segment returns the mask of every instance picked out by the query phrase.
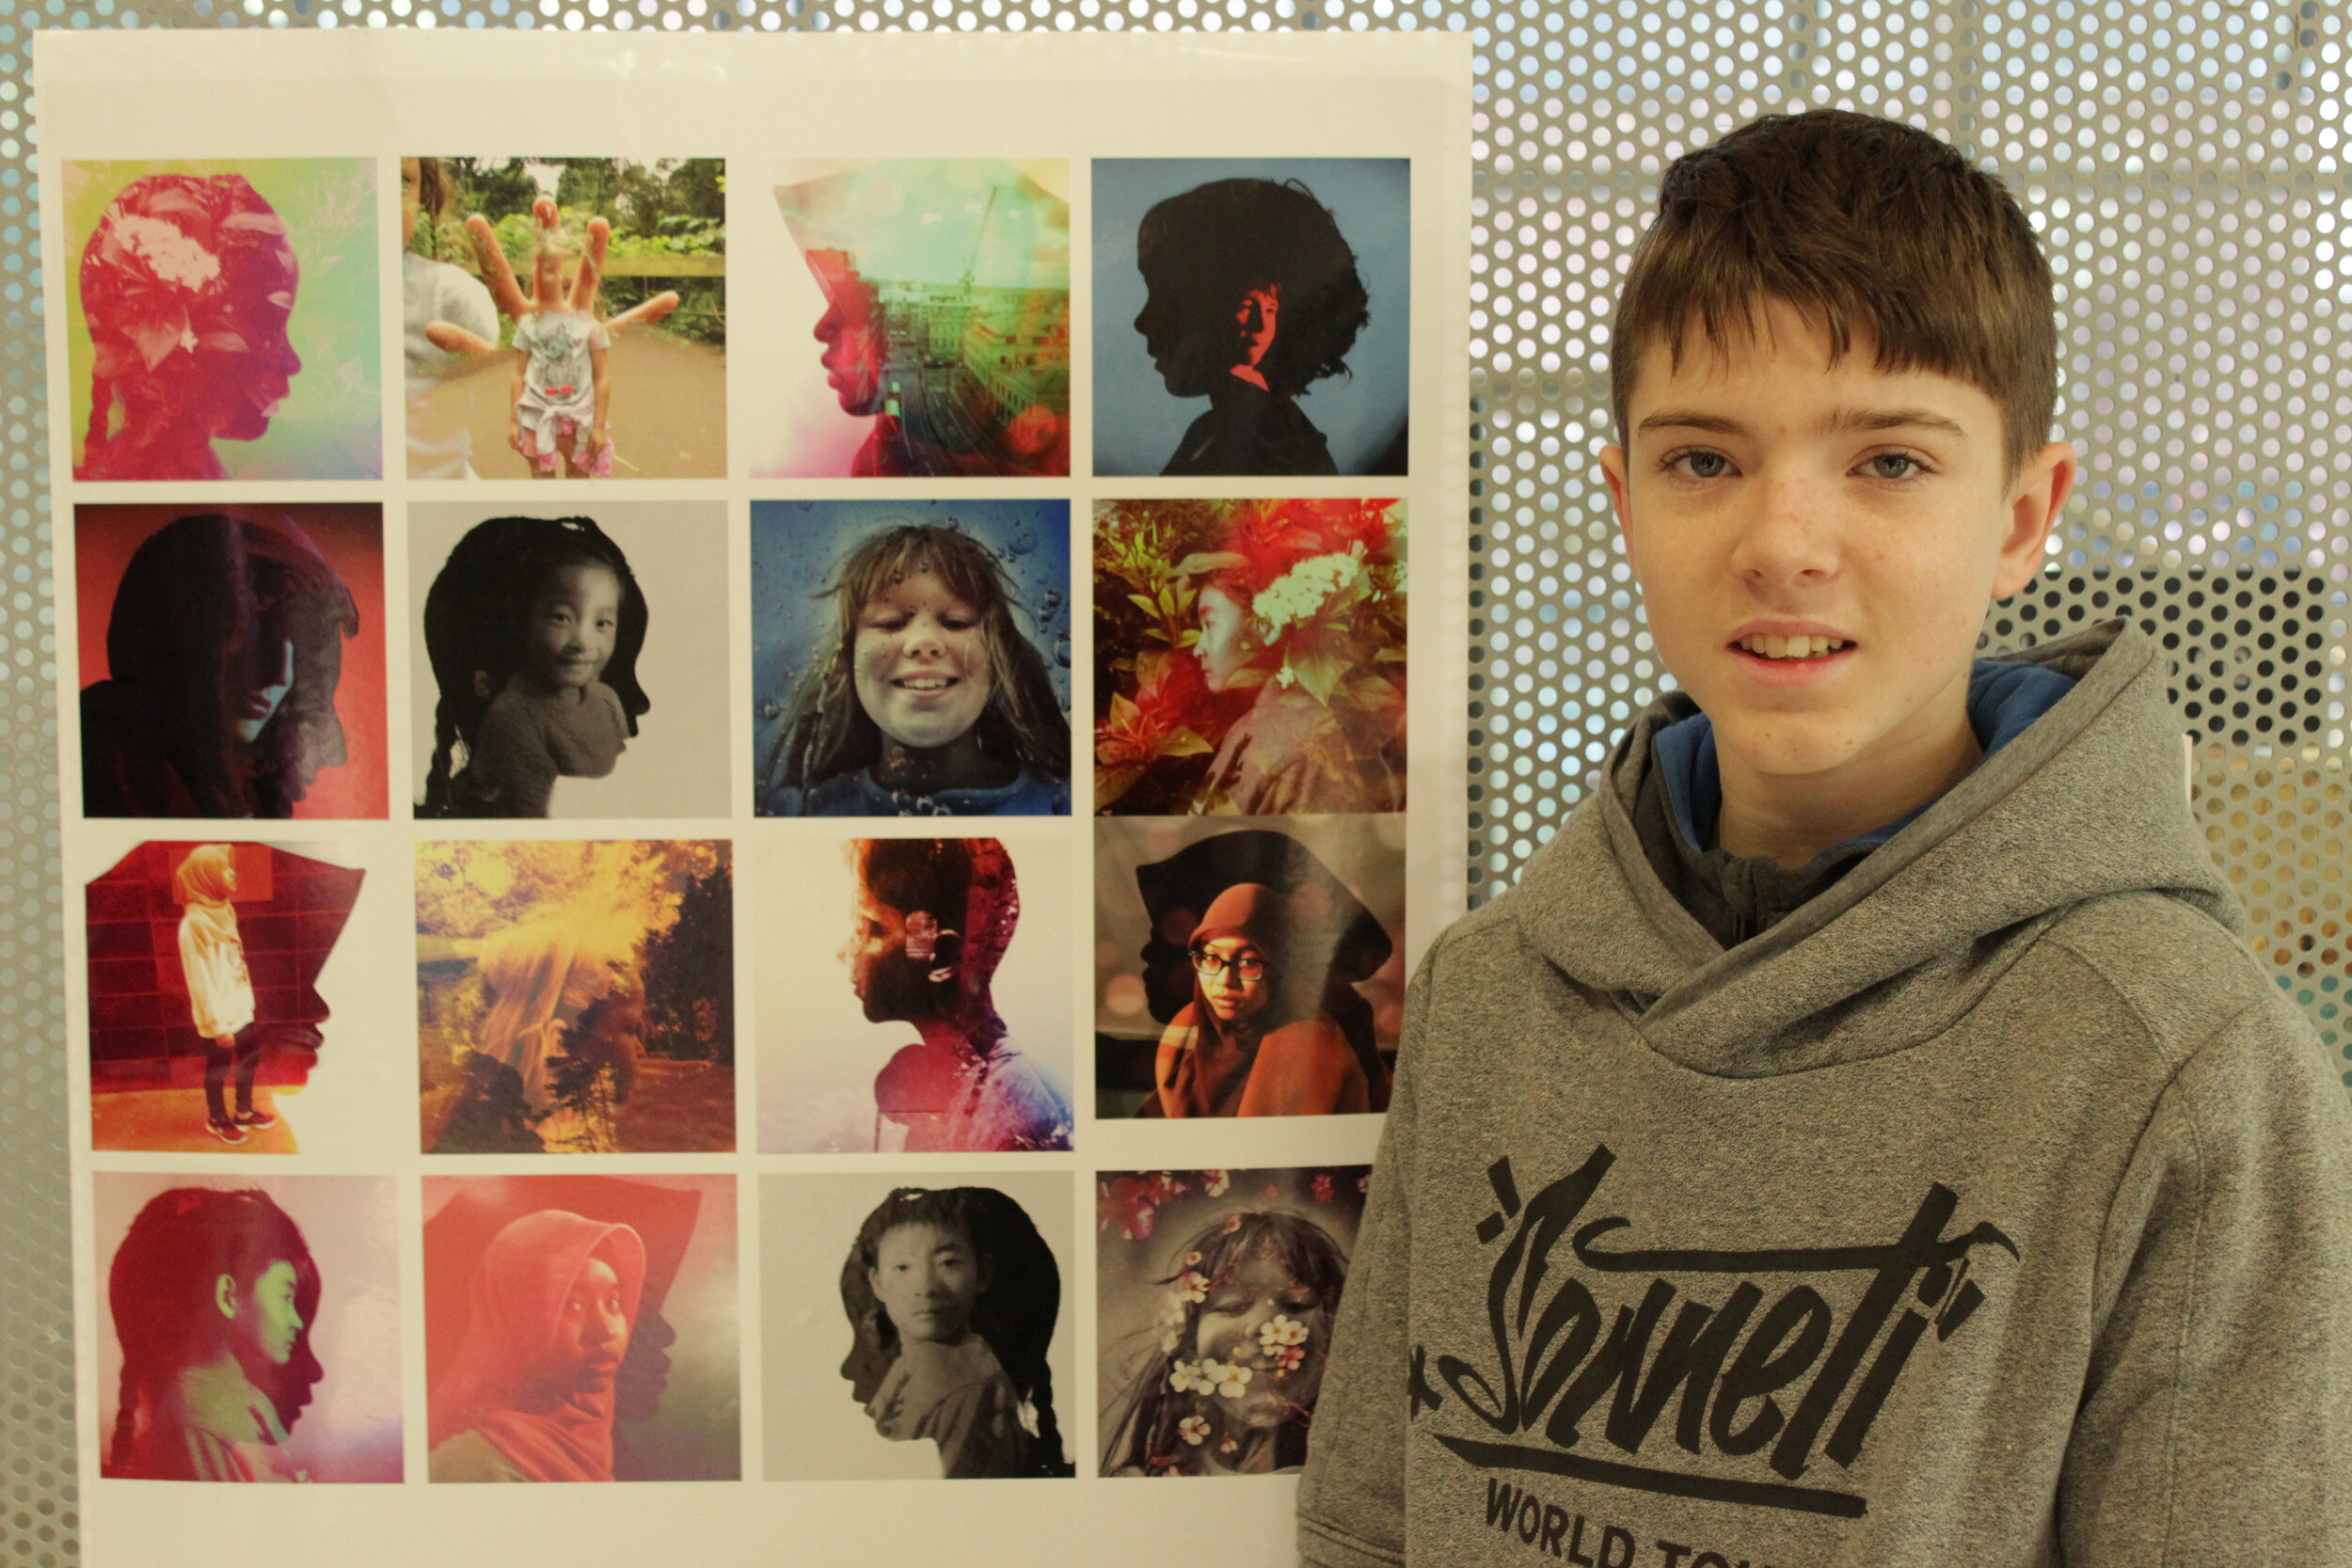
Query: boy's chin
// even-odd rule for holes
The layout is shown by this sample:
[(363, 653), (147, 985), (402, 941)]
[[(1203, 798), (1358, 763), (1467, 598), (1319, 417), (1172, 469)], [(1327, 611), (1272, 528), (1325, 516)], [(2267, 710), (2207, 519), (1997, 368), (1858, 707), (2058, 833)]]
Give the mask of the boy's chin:
[(1853, 720), (1824, 715), (1712, 718), (1717, 752), (1723, 761), (1735, 763), (1744, 771), (1785, 786), (1836, 772), (1868, 751), (1871, 736)]

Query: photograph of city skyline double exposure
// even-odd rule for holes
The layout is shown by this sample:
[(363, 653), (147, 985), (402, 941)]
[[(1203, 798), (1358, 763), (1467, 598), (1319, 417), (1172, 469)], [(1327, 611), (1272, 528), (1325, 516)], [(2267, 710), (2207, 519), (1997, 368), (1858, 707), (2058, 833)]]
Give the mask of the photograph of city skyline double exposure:
[(1068, 162), (927, 159), (780, 166), (775, 198), (814, 286), (785, 280), (782, 419), (762, 439), (753, 472), (765, 477), (1049, 477), (1070, 472), (1070, 226)]

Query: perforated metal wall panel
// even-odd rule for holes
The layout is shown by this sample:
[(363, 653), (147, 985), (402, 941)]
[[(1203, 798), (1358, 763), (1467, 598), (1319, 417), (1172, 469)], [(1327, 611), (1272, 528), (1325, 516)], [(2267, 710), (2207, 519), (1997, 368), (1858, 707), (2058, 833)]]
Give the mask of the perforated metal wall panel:
[(2347, 889), (2347, 578), (2352, 570), (2352, 200), (2344, 161), (2352, 103), (2352, 27), (2339, 0), (1719, 0), (1421, 1), (1086, 0), (238, 0), (121, 6), (115, 0), (40, 0), (0, 16), (0, 369), (5, 369), (6, 761), (11, 810), (0, 823), (0, 981), (8, 990), (0, 1117), (0, 1315), (7, 1322), (5, 1398), (0, 1398), (0, 1568), (45, 1568), (75, 1560), (64, 1065), (59, 983), (53, 641), (28, 29), (37, 26), (488, 26), (660, 29), (1447, 28), (1479, 43), (1476, 272), (1471, 279), (1476, 525), (1473, 900), (1509, 883), (1552, 829), (1613, 736), (1661, 683), (1593, 463), (1607, 428), (1605, 346), (1610, 303), (1667, 160), (1763, 112), (1836, 105), (1908, 119), (1957, 140), (2011, 182), (2055, 258), (2063, 315), (2063, 426), (2086, 462), (2044, 580), (1988, 620), (1988, 645), (2019, 646), (2106, 615), (2131, 614), (2168, 641), (2180, 706), (2197, 739), (2196, 801), (2213, 847), (2254, 916), (2261, 949), (2340, 1056), (2352, 1039), (2352, 889)]

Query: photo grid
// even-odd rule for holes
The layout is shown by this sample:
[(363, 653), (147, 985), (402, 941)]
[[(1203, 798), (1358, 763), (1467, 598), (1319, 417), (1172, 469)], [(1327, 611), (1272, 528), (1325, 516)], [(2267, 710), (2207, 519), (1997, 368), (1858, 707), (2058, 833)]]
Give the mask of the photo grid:
[(721, 158), (691, 146), (649, 160), (414, 148), (374, 158), (63, 162), (72, 448), (58, 457), (72, 626), (66, 779), (98, 1339), (97, 1475), (110, 1480), (374, 1484), (1249, 1477), (1298, 1467), (1397, 1053), (1413, 890), (1406, 874), (1407, 777), (1411, 169), (1407, 158)]

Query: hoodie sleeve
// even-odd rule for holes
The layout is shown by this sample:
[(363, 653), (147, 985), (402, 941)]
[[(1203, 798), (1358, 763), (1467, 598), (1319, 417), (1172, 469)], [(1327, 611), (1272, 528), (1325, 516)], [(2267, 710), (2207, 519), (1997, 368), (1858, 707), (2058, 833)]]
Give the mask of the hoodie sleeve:
[(1373, 1167), (1364, 1213), (1311, 1432), (1309, 1455), (1297, 1495), (1297, 1540), (1302, 1561), (1316, 1568), (1395, 1568), (1404, 1561), (1406, 1445), (1408, 1409), (1410, 1218), (1415, 1069), (1440, 942), (1432, 948), (1407, 990), (1395, 1086)]
[(2352, 1110), (2302, 1016), (2275, 991), (2224, 1026), (2191, 1055), (2159, 1099), (2113, 1203), (2098, 1259), (2096, 1343), (2059, 1485), (2058, 1526), (2066, 1562), (2079, 1567), (2352, 1562), (2352, 1477), (2338, 1461), (2352, 1450)]

